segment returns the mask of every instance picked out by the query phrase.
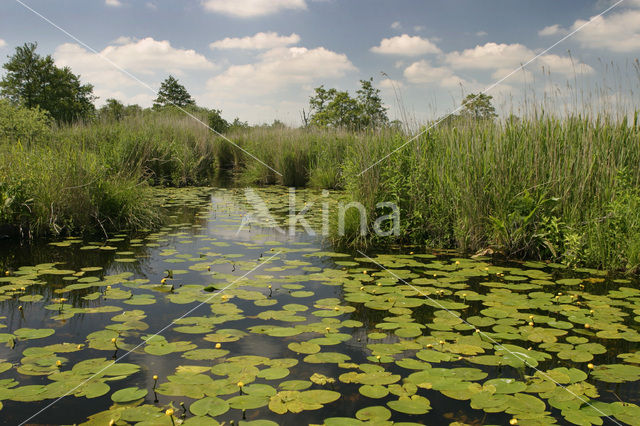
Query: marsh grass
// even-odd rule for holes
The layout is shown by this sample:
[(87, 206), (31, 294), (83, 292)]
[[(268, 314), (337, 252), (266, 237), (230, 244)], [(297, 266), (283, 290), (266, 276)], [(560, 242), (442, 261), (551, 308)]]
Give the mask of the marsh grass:
[[(537, 111), (526, 118), (492, 122), (457, 119), (431, 129), (396, 152), (411, 136), (398, 129), (358, 133), (334, 130), (259, 127), (232, 131), (227, 135), (235, 144), (227, 142), (187, 116), (171, 112), (144, 112), (117, 122), (109, 121), (57, 128), (50, 132), (24, 133), (40, 135), (26, 145), (16, 136), (3, 136), (0, 146), (4, 160), (0, 166), (0, 221), (4, 224), (20, 225), (34, 233), (56, 233), (136, 227), (157, 223), (158, 216), (150, 190), (151, 186), (209, 185), (221, 171), (232, 171), (241, 185), (277, 185), (345, 190), (349, 200), (362, 203), (368, 211), (368, 230), (379, 213), (375, 211), (376, 202), (394, 201), (401, 210), (401, 232), (399, 238), (378, 238), (372, 233), (360, 237), (359, 215), (354, 210), (347, 215), (344, 235), (333, 234), (332, 240), (337, 246), (350, 247), (404, 243), (460, 249), (473, 252), (489, 248), (515, 258), (536, 258), (602, 267), (635, 270), (640, 264), (640, 126), (638, 115), (552, 116)], [(281, 173), (281, 176), (248, 155), (247, 151)], [(365, 173), (360, 173), (391, 152), (389, 157)]]

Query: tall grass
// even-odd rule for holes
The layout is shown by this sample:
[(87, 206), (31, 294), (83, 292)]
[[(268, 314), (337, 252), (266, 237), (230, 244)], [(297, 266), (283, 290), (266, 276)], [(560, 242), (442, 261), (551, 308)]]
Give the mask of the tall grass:
[[(631, 124), (625, 119), (617, 121), (606, 118), (569, 117), (562, 119), (541, 116), (535, 119), (500, 122), (458, 122), (431, 130), (413, 142), (395, 152), (404, 142), (404, 138), (371, 138), (359, 140), (349, 148), (343, 170), (345, 184), (353, 199), (363, 202), (372, 214), (375, 203), (382, 201), (396, 201), (402, 212), (402, 235), (405, 240), (415, 243), (459, 248), (472, 251), (488, 248), (499, 250), (510, 256), (554, 259), (597, 266), (633, 269), (640, 265), (640, 253), (636, 241), (640, 234), (640, 211), (636, 209), (640, 179), (640, 128), (637, 114)], [(351, 233), (338, 239), (342, 243), (360, 243), (353, 227)], [(390, 157), (364, 173), (360, 173), (389, 153)]]
[[(220, 171), (231, 171), (241, 185), (277, 185), (344, 190), (351, 201), (361, 202), (368, 211), (368, 230), (381, 212), (374, 210), (377, 202), (394, 201), (401, 210), (401, 230), (399, 238), (377, 238), (373, 233), (360, 237), (359, 216), (350, 210), (344, 235), (333, 234), (333, 243), (344, 246), (393, 243), (410, 243), (475, 251), (489, 249), (514, 257), (547, 259), (573, 264), (634, 270), (640, 265), (640, 129), (639, 116), (551, 116), (538, 112), (526, 118), (503, 121), (467, 121), (457, 119), (431, 129), (407, 145), (408, 135), (397, 129), (357, 133), (335, 130), (272, 128), (262, 127), (232, 131), (227, 135), (233, 144), (212, 134), (206, 127), (179, 113), (146, 111), (118, 122), (101, 122), (58, 128), (50, 132), (5, 132), (0, 139), (0, 153), (5, 160), (0, 165), (0, 224), (20, 225), (38, 233), (144, 226), (157, 221), (149, 186), (209, 185)], [(29, 134), (28, 145), (19, 139)]]
[(119, 173), (107, 167), (96, 153), (77, 150), (72, 148), (34, 147), (26, 149), (20, 144), (1, 144), (0, 155), (9, 161), (0, 163), (0, 224), (13, 226), (20, 230), (24, 237), (51, 234), (66, 234), (89, 231), (106, 232), (119, 229), (133, 229), (152, 225), (158, 221), (159, 216), (153, 207), (148, 186), (128, 173)]

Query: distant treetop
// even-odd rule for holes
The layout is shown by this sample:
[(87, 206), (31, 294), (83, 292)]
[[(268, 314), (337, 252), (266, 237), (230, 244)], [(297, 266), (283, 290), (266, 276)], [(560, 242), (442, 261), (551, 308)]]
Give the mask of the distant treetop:
[(172, 76), (170, 76), (162, 82), (157, 97), (154, 102), (154, 108), (169, 106), (171, 105), (183, 108), (187, 106), (195, 105), (195, 102), (184, 86), (178, 82), (178, 80)]

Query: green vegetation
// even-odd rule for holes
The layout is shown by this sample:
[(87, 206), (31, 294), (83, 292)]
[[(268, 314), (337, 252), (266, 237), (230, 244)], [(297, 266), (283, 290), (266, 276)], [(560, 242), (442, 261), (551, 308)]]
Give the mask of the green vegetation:
[(43, 57), (36, 53), (37, 43), (27, 43), (23, 46), (16, 48), (16, 52), (3, 67), (7, 72), (0, 83), (0, 93), (14, 104), (18, 104), (28, 108), (38, 107), (46, 111), (59, 123), (69, 123), (88, 118), (92, 115), (95, 109), (94, 105), (93, 86), (89, 84), (81, 84), (80, 77), (72, 73), (69, 67), (60, 68), (55, 65), (51, 54)]
[[(420, 244), (471, 251), (498, 252), (513, 258), (532, 258), (615, 269), (636, 270), (640, 265), (640, 133), (637, 112), (631, 120), (600, 116), (568, 116), (560, 118), (541, 113), (521, 118), (497, 119), (491, 96), (471, 94), (464, 99), (461, 113), (446, 119), (407, 144), (409, 135), (390, 123), (373, 80), (362, 80), (355, 99), (346, 92), (318, 87), (311, 99), (307, 126), (293, 130), (282, 123), (251, 127), (237, 119), (231, 124), (221, 117), (221, 112), (196, 106), (187, 90), (172, 76), (164, 81), (154, 109), (144, 109), (111, 99), (92, 116), (66, 124), (73, 117), (80, 117), (91, 108), (72, 109), (63, 113), (47, 105), (50, 96), (66, 99), (66, 91), (51, 93), (36, 89), (46, 76), (65, 74), (71, 88), (91, 99), (90, 86), (82, 86), (72, 72), (55, 68), (50, 57), (43, 58), (35, 54), (35, 43), (18, 48), (5, 68), (9, 71), (1, 85), (7, 99), (0, 102), (0, 149), (5, 160), (0, 165), (0, 224), (22, 228), (28, 235), (111, 230), (152, 225), (158, 219), (150, 186), (210, 185), (222, 172), (231, 172), (242, 185), (278, 185), (345, 190), (350, 200), (362, 203), (368, 211), (368, 237), (359, 236), (359, 215), (352, 209), (346, 217), (346, 235), (333, 235), (334, 244), (353, 247), (398, 243)], [(381, 215), (374, 209), (379, 202), (393, 202), (401, 209), (401, 238), (375, 238), (373, 220)], [(31, 62), (39, 77), (34, 80), (21, 78)], [(224, 133), (236, 146), (215, 133)], [(185, 108), (192, 117), (175, 107)]]
[(184, 107), (196, 104), (184, 86), (179, 83), (177, 79), (172, 76), (170, 76), (161, 83), (157, 98), (154, 102), (154, 107), (157, 108), (169, 106)]
[(388, 125), (389, 121), (385, 108), (382, 103), (379, 90), (373, 87), (373, 78), (369, 80), (360, 80), (361, 87), (357, 92), (356, 98), (352, 98), (347, 91), (339, 91), (335, 89), (325, 89), (323, 85), (315, 89), (315, 95), (310, 98), (310, 117), (304, 116), (305, 124), (325, 128), (334, 128), (354, 130), (375, 129)]
[[(538, 258), (568, 263), (631, 270), (640, 266), (640, 196), (639, 192), (640, 126), (637, 119), (616, 121), (606, 118), (571, 117), (563, 119), (548, 117), (503, 121), (466, 119), (464, 114), (449, 123), (433, 128), (406, 146), (407, 136), (399, 130), (388, 128), (358, 132), (341, 129), (303, 128), (294, 130), (285, 126), (231, 127), (226, 135), (241, 147), (281, 173), (282, 177), (185, 115), (169, 107), (159, 111), (139, 111), (123, 117), (49, 129), (46, 115), (37, 110), (16, 109), (4, 102), (0, 114), (4, 122), (20, 122), (18, 126), (1, 126), (3, 156), (9, 160), (0, 165), (2, 180), (2, 223), (23, 224), (27, 220), (34, 232), (125, 226), (145, 223), (154, 202), (141, 196), (152, 185), (178, 186), (211, 184), (221, 171), (232, 170), (243, 185), (269, 184), (346, 190), (352, 200), (362, 202), (374, 219), (376, 202), (393, 201), (401, 208), (402, 240), (360, 238), (358, 216), (347, 216), (346, 235), (334, 237), (337, 243), (353, 246), (402, 242), (475, 251), (489, 249), (516, 258)], [(114, 219), (107, 208), (95, 205), (87, 210), (83, 204), (112, 199), (133, 203)], [(205, 123), (209, 118), (210, 111), (191, 109)], [(76, 210), (92, 212), (82, 220), (70, 214)], [(130, 189), (116, 195), (103, 195), (119, 187)], [(143, 201), (146, 207), (135, 209), (132, 204)], [(360, 174), (383, 157), (383, 162)], [(144, 220), (131, 217), (140, 214)]]
[[(269, 232), (286, 225), (286, 215), (259, 221), (260, 226), (229, 238), (229, 229), (238, 229), (247, 210), (244, 191), (188, 188), (164, 191), (172, 216), (164, 229), (132, 235), (120, 234), (102, 244), (71, 238), (39, 245), (36, 255), (14, 261), (0, 258), (0, 343), (5, 355), (0, 360), (0, 414), (26, 423), (174, 425), (237, 423), (261, 425), (309, 424), (344, 425), (413, 420), (425, 424), (451, 424), (457, 418), (460, 424), (580, 425), (637, 424), (636, 387), (640, 381), (640, 353), (636, 350), (640, 335), (637, 323), (640, 297), (637, 281), (607, 276), (606, 272), (583, 268), (574, 272), (561, 265), (532, 262), (494, 264), (489, 258), (465, 258), (455, 254), (437, 255), (413, 246), (369, 256), (323, 251), (321, 242)], [(271, 212), (288, 210), (289, 195), (286, 187), (255, 188)], [(318, 196), (318, 190), (302, 189), (297, 195), (297, 208)], [(84, 404), (84, 410), (55, 410), (62, 396), (72, 406)], [(167, 318), (157, 312), (184, 313), (167, 328)], [(320, 222), (322, 212), (310, 211), (310, 223)]]

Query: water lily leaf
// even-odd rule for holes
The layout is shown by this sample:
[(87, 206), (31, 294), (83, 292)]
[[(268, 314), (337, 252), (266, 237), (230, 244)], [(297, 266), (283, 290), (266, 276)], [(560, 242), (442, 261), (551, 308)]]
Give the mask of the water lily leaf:
[(318, 353), (309, 355), (304, 358), (304, 362), (311, 363), (318, 363), (320, 364), (325, 363), (342, 363), (351, 360), (349, 356), (341, 353), (331, 352), (322, 352)]
[(418, 415), (426, 414), (431, 408), (429, 400), (421, 396), (415, 395), (409, 398), (400, 398), (400, 399), (388, 402), (387, 405), (392, 409), (399, 412), (407, 414)]
[(640, 380), (640, 367), (632, 365), (622, 364), (612, 364), (608, 365), (599, 365), (592, 371), (591, 375), (598, 380), (610, 383), (618, 383), (631, 382)]
[(37, 339), (47, 337), (53, 335), (56, 331), (52, 329), (39, 329), (25, 328), (21, 328), (14, 331), (13, 333), (18, 339), (25, 340)]
[(391, 412), (387, 408), (380, 406), (373, 406), (358, 410), (356, 413), (356, 417), (361, 420), (365, 421), (380, 422), (387, 420), (391, 417)]
[(265, 395), (240, 395), (231, 398), (227, 401), (229, 406), (234, 409), (239, 409), (244, 410), (255, 409), (266, 406), (269, 402), (269, 397)]
[(283, 390), (293, 391), (298, 390), (302, 390), (307, 389), (312, 386), (312, 382), (304, 380), (293, 380), (289, 381), (286, 381), (279, 384), (278, 387)]
[(359, 388), (359, 392), (363, 395), (367, 397), (377, 399), (382, 398), (388, 395), (389, 391), (387, 387), (379, 385), (364, 385)]
[(256, 376), (269, 380), (281, 379), (289, 375), (290, 371), (289, 369), (280, 367), (271, 367), (273, 368), (268, 368), (260, 371)]
[(190, 405), (189, 409), (193, 415), (202, 416), (208, 415), (214, 417), (226, 413), (230, 407), (227, 401), (221, 399), (216, 397), (207, 397), (194, 402)]
[(218, 349), (195, 349), (182, 354), (182, 357), (187, 359), (194, 360), (213, 360), (227, 355), (229, 352), (228, 350)]
[(131, 387), (122, 389), (115, 392), (111, 395), (111, 399), (115, 402), (120, 403), (124, 403), (137, 400), (145, 397), (148, 391), (146, 389), (142, 389), (135, 387)]
[(495, 387), (495, 392), (503, 394), (513, 394), (524, 391), (528, 387), (525, 383), (518, 381), (514, 379), (506, 378), (497, 378), (485, 382), (484, 385), (489, 386)]
[(289, 349), (297, 353), (310, 354), (314, 354), (320, 352), (321, 348), (319, 344), (310, 342), (293, 342), (288, 345)]

